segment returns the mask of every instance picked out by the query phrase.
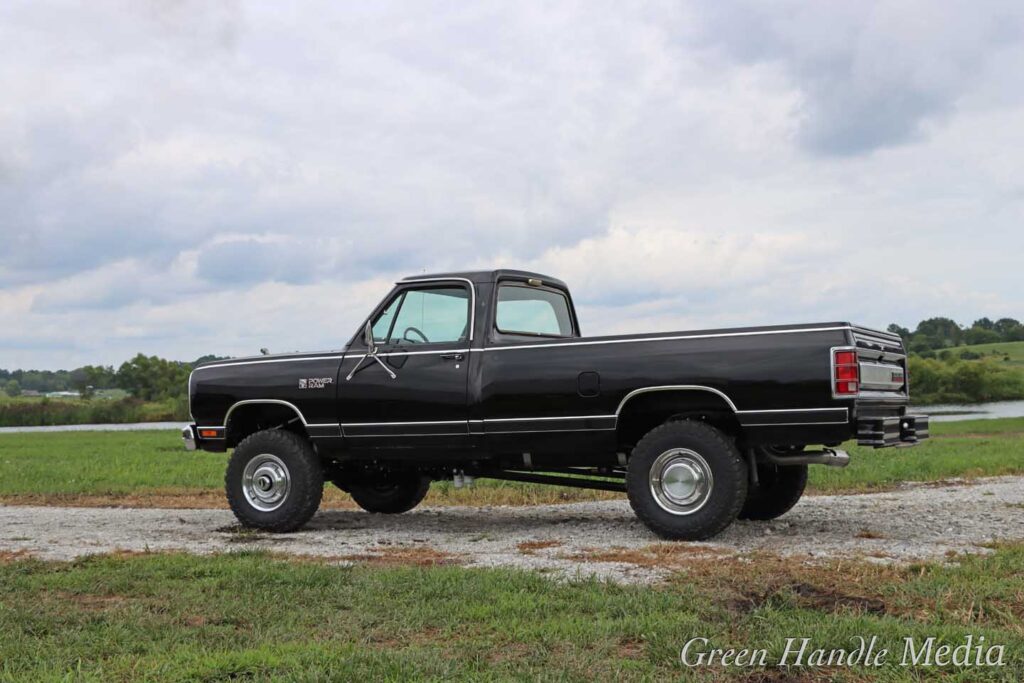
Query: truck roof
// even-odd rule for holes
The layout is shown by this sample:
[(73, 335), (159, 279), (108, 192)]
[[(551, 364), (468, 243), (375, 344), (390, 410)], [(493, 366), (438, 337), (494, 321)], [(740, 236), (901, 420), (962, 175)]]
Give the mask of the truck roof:
[(567, 285), (562, 281), (556, 278), (542, 274), (528, 271), (509, 269), (499, 269), (488, 271), (469, 271), (434, 273), (417, 275), (405, 277), (402, 281), (429, 279), (457, 278), (470, 280), (475, 283), (489, 283), (505, 278), (514, 278), (519, 279), (532, 278), (541, 280), (545, 284), (552, 285), (564, 289), (568, 289)]

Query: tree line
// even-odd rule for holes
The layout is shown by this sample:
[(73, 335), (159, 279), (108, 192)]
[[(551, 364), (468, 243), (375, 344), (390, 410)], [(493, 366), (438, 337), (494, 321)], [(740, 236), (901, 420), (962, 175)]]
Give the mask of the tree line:
[(200, 363), (221, 358), (213, 355), (207, 355), (190, 362), (173, 361), (140, 353), (133, 358), (121, 364), (116, 370), (113, 366), (89, 365), (69, 370), (10, 370), (0, 369), (0, 387), (8, 396), (18, 396), (27, 390), (42, 393), (66, 391), (78, 392), (83, 398), (89, 398), (99, 389), (122, 389), (135, 398), (144, 401), (157, 401), (184, 398), (188, 376), (194, 366)]
[(962, 326), (950, 318), (936, 317), (921, 321), (913, 331), (895, 324), (888, 326), (889, 331), (900, 335), (909, 354), (912, 401), (920, 405), (939, 403), (977, 403), (993, 401), (1024, 399), (1024, 371), (1013, 363), (1009, 353), (986, 353), (958, 347), (1024, 341), (1024, 324), (1013, 318), (1001, 318), (994, 321), (987, 317), (976, 320), (969, 326)]
[(936, 351), (959, 346), (1020, 341), (1024, 341), (1024, 325), (1018, 320), (1011, 318), (1001, 318), (994, 321), (987, 317), (980, 318), (967, 327), (962, 326), (952, 319), (943, 317), (934, 317), (920, 322), (914, 331), (896, 324), (889, 325), (887, 330), (901, 336), (908, 351), (924, 357), (934, 357)]

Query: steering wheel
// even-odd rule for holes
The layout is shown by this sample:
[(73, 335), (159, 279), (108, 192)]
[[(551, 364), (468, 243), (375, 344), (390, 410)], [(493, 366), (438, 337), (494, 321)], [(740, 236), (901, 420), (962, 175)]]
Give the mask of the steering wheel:
[(429, 339), (427, 337), (422, 331), (415, 327), (411, 326), (408, 326), (403, 333), (402, 338), (407, 341), (411, 343), (420, 343), (408, 338), (408, 333), (413, 332), (421, 337), (423, 341), (422, 343), (429, 343)]

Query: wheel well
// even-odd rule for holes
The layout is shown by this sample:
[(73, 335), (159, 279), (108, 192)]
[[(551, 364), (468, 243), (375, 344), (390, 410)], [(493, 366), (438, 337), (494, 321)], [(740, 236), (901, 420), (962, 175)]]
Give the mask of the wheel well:
[(740, 436), (741, 428), (731, 405), (722, 397), (709, 391), (679, 390), (666, 390), (643, 393), (628, 400), (620, 409), (617, 422), (617, 440), (619, 448), (628, 451), (650, 430), (671, 419), (698, 419), (712, 425), (730, 435)]
[(301, 417), (294, 407), (278, 403), (251, 403), (243, 405), (237, 405), (229, 411), (225, 432), (227, 447), (234, 447), (251, 434), (267, 429), (280, 428), (308, 438), (308, 433)]

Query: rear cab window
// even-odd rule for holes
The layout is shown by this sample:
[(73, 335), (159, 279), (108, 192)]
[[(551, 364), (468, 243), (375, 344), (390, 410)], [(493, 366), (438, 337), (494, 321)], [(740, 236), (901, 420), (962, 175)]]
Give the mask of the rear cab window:
[(498, 332), (504, 335), (563, 338), (576, 336), (568, 298), (559, 290), (513, 282), (503, 282), (498, 285), (495, 325)]

